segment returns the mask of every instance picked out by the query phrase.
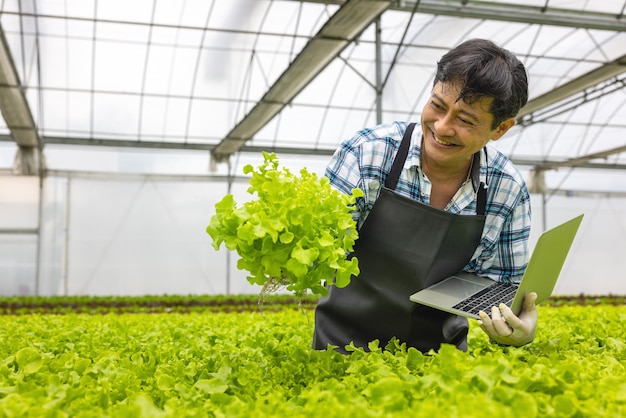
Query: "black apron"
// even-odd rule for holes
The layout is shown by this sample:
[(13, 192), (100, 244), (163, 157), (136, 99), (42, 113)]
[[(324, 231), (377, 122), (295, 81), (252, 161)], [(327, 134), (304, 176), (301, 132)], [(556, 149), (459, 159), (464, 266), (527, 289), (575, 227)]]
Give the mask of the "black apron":
[[(447, 212), (399, 194), (394, 191), (407, 156), (414, 124), (409, 124), (383, 188), (371, 211), (362, 226), (352, 255), (359, 259), (360, 275), (352, 278), (349, 285), (344, 288), (329, 285), (329, 294), (318, 301), (315, 312), (315, 326), (313, 344), (314, 349), (326, 349), (329, 344), (338, 346), (337, 350), (346, 353), (344, 346), (351, 343), (366, 350), (370, 341), (377, 340), (382, 348), (395, 336), (400, 342), (424, 352), (438, 349), (443, 342), (453, 344), (462, 350), (467, 350), (468, 322), (465, 318), (411, 302), (410, 295), (462, 269), (470, 260), (480, 241), (485, 221), (486, 187), (481, 181), (477, 196), (477, 215), (460, 215)], [(475, 153), (471, 176), (479, 173), (480, 155)]]

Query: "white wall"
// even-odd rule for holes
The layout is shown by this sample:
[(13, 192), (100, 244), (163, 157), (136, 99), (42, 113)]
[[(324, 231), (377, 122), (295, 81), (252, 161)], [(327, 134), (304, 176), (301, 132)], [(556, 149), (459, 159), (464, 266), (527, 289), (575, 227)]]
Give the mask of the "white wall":
[[(44, 183), (41, 234), (41, 246), (37, 247), (37, 235), (0, 233), (0, 295), (31, 294), (56, 295), (233, 294), (256, 294), (260, 287), (249, 285), (245, 278), (246, 273), (236, 269), (237, 254), (231, 255), (229, 271), (225, 249), (215, 251), (205, 230), (214, 211), (214, 206), (228, 191), (224, 182), (188, 180), (160, 180), (145, 176), (122, 178), (118, 176), (83, 177), (49, 176)], [(626, 294), (626, 256), (626, 198), (552, 196), (547, 202), (546, 223), (548, 228), (584, 212), (585, 217), (555, 290), (555, 294)], [(37, 225), (38, 199), (38, 178), (0, 176), (0, 228), (33, 227)], [(532, 247), (542, 229), (542, 200), (540, 195), (532, 195), (534, 216), (531, 237)], [(246, 194), (247, 182), (241, 181), (233, 184), (233, 192), (240, 203), (250, 197)], [(35, 259), (41, 259), (38, 277)]]

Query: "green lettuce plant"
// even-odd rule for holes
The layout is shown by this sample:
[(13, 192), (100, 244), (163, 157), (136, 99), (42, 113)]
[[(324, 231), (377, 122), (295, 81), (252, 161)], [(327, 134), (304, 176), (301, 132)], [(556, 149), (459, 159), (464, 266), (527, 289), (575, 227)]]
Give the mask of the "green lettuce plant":
[(354, 189), (349, 196), (331, 187), (328, 177), (320, 177), (304, 168), (296, 175), (286, 168), (279, 168), (279, 161), (275, 154), (263, 152), (264, 162), (256, 168), (249, 164), (244, 167), (243, 172), (251, 175), (247, 192), (257, 197), (238, 206), (232, 194), (227, 195), (215, 205), (216, 211), (206, 229), (213, 240), (212, 246), (218, 250), (223, 243), (228, 250), (236, 251), (240, 258), (237, 264), (238, 269), (249, 271), (248, 282), (262, 286), (261, 295), (285, 288), (301, 297), (309, 291), (317, 295), (326, 295), (328, 291), (323, 282), (343, 287), (349, 284), (351, 277), (359, 274), (357, 257), (347, 258), (359, 234), (352, 216), (356, 198), (364, 195), (360, 189)]
[(59, 418), (63, 417), (168, 418), (215, 417), (243, 418), (378, 417), (392, 418), (475, 417), (483, 416), (536, 418), (555, 417), (626, 417), (626, 343), (623, 338), (626, 319), (626, 305), (594, 304), (553, 307), (541, 304), (536, 339), (524, 347), (504, 347), (492, 344), (473, 319), (470, 323), (467, 353), (445, 344), (439, 351), (424, 354), (395, 339), (385, 345), (374, 339), (368, 346), (369, 352), (349, 345), (349, 357), (332, 350), (313, 350), (311, 344), (312, 309), (298, 316), (296, 303), (277, 311), (197, 314), (161, 313), (118, 315), (114, 306), (110, 314), (0, 315), (0, 418)]

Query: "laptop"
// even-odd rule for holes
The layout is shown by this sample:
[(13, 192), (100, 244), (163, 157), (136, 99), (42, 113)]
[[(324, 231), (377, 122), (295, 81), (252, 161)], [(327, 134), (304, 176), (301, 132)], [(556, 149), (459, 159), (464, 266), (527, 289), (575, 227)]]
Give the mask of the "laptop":
[(411, 301), (465, 317), (479, 319), (478, 312), (482, 310), (490, 315), (492, 306), (497, 306), (501, 303), (507, 304), (517, 316), (521, 312), (524, 297), (527, 293), (536, 292), (537, 296), (536, 305), (551, 296), (561, 270), (584, 215), (582, 214), (560, 225), (542, 233), (537, 242), (530, 259), (526, 270), (519, 284), (511, 284), (496, 282), (491, 279), (466, 272), (460, 272), (422, 290), (410, 296)]

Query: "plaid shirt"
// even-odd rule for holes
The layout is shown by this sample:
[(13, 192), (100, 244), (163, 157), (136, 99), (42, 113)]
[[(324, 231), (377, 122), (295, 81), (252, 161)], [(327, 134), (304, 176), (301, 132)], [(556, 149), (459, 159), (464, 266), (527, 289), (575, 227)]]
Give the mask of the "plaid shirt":
[[(487, 153), (481, 152), (480, 179), (488, 184), (488, 194), (486, 208), (486, 220), (480, 243), (470, 261), (463, 270), (492, 278), (497, 281), (518, 282), (528, 263), (528, 243), (531, 221), (530, 196), (523, 177), (507, 157), (492, 147), (487, 146)], [(357, 200), (357, 209), (353, 215), (360, 226), (373, 206), (389, 172), (407, 126), (408, 122), (396, 122), (362, 130), (350, 139), (341, 143), (326, 169), (325, 175), (330, 179), (332, 185), (341, 192), (350, 193), (353, 188), (360, 188), (365, 195)], [(432, 185), (421, 169), (421, 131), (418, 124), (413, 132), (410, 149), (395, 192), (428, 204)], [(476, 195), (471, 180), (467, 180), (461, 187), (444, 210), (457, 214), (476, 214)]]

